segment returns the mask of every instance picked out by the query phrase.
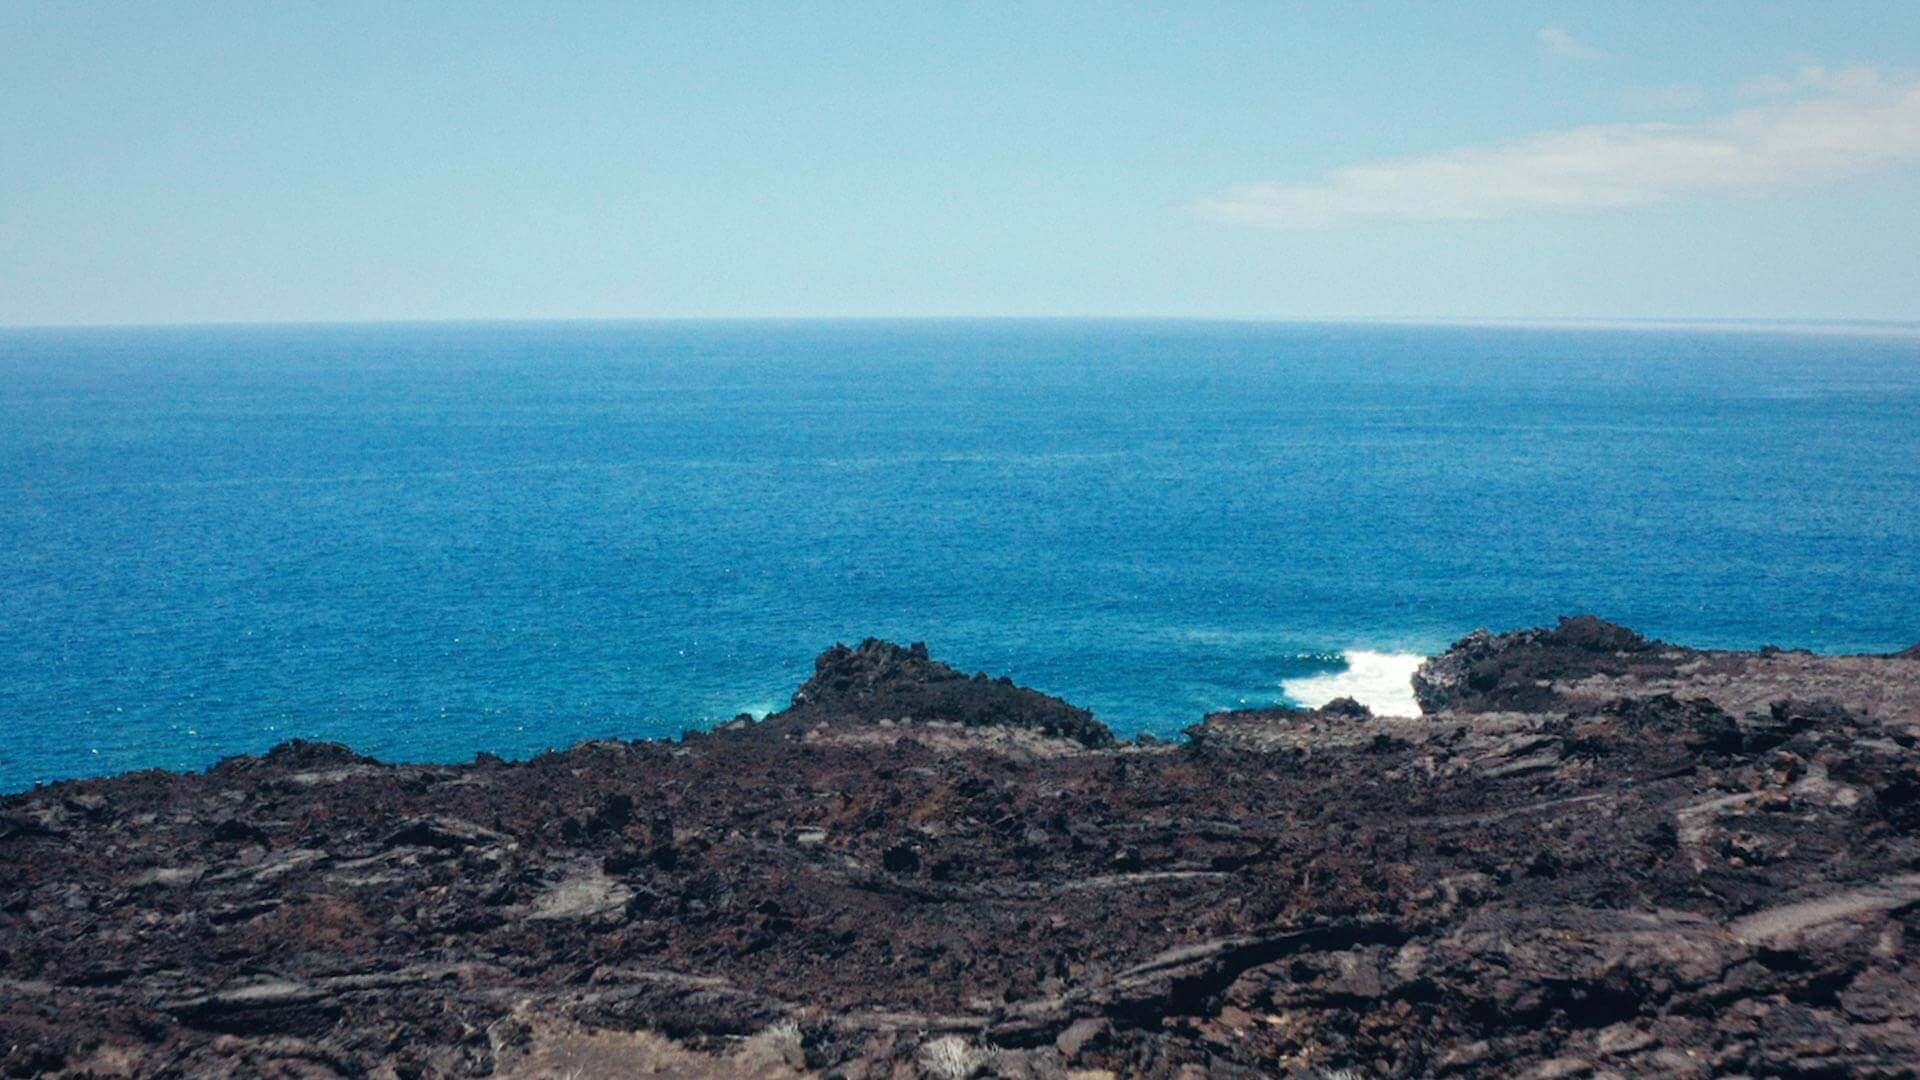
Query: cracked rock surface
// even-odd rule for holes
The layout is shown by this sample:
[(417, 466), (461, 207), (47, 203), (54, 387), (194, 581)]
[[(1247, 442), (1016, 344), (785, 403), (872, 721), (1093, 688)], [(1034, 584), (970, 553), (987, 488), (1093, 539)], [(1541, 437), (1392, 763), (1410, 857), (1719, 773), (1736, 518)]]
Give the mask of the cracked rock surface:
[(1357, 706), (1212, 714), (1178, 744), (1121, 744), (1084, 709), (878, 641), (829, 650), (787, 711), (676, 742), (593, 742), (524, 762), (389, 766), (336, 746), (294, 742), (190, 776), (153, 772), (54, 785), (0, 801), (0, 1076), (1328, 1076), (1910, 1076), (1920, 1057), (1920, 657), (1688, 650), (1586, 617), (1546, 629), (1469, 636), (1420, 670), (1421, 717), (1378, 717)]

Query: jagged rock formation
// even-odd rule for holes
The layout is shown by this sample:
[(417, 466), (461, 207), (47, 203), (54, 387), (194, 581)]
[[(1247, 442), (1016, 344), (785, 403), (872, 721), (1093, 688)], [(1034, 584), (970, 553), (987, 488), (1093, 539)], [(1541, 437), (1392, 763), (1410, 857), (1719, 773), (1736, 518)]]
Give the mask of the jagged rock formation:
[(866, 722), (882, 719), (955, 723), (969, 727), (999, 727), (1031, 730), (1047, 736), (1070, 739), (1091, 749), (1114, 745), (1113, 734), (1088, 711), (1051, 696), (1014, 685), (1010, 679), (977, 674), (970, 677), (930, 657), (923, 642), (905, 648), (869, 637), (853, 650), (838, 644), (816, 659), (816, 674), (795, 693), (789, 710), (780, 717), (786, 726), (836, 720)]
[(333, 746), (293, 743), (192, 776), (152, 772), (55, 786), (0, 801), (0, 1073), (17, 1076), (1118, 1075), (1912, 1075), (1920, 1033), (1920, 660), (1690, 651), (1585, 618), (1548, 630), (1469, 637), (1421, 670), (1423, 717), (1374, 717), (1351, 707), (1214, 714), (1181, 745), (1121, 746), (1082, 709), (879, 642), (829, 651), (787, 712), (676, 743), (591, 743), (522, 763), (393, 767)]
[(1558, 627), (1529, 629), (1496, 635), (1481, 629), (1460, 640), (1444, 653), (1425, 662), (1412, 678), (1416, 699), (1425, 713), (1459, 710), (1470, 704), (1474, 711), (1491, 711), (1499, 706), (1535, 710), (1552, 705), (1557, 699), (1550, 685), (1601, 673), (1619, 675), (1633, 672), (1641, 658), (1661, 646), (1628, 629), (1589, 615), (1562, 619)]

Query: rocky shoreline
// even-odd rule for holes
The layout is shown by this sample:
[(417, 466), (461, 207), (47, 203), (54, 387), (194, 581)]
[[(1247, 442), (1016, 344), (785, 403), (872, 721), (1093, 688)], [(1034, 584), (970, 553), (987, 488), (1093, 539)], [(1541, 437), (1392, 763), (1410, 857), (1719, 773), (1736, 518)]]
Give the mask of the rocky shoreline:
[(1920, 649), (1883, 657), (1693, 650), (1583, 616), (1550, 629), (1471, 635), (1423, 667), (1415, 681), (1422, 717), (1376, 717), (1354, 703), (1211, 714), (1181, 744), (1119, 741), (1085, 709), (879, 641), (828, 650), (786, 711), (675, 742), (594, 742), (520, 763), (390, 766), (331, 745), (291, 743), (190, 775), (149, 772), (55, 785), (0, 800), (0, 1073), (9, 1076), (884, 1076), (1915, 1075), (1920, 1035)]

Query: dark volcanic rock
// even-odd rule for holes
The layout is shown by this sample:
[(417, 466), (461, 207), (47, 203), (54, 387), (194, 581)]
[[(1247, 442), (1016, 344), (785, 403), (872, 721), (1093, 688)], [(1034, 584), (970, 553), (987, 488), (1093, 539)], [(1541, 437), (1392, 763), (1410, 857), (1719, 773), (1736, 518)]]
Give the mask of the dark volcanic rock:
[(1049, 736), (1070, 739), (1090, 748), (1113, 746), (1113, 734), (1087, 711), (1045, 694), (980, 674), (970, 677), (929, 656), (924, 643), (904, 647), (869, 637), (853, 650), (838, 644), (817, 658), (815, 675), (795, 693), (789, 715), (796, 720), (841, 717), (865, 721), (885, 718), (956, 723), (965, 726), (996, 726), (1031, 729)]
[(341, 744), (294, 739), (277, 745), (262, 757), (239, 756), (225, 759), (215, 766), (216, 771), (245, 772), (261, 769), (293, 771), (328, 769), (360, 765), (369, 766), (380, 764), (374, 759), (360, 754)]
[(423, 847), (453, 850), (507, 840), (503, 835), (465, 821), (442, 816), (430, 816), (408, 819), (387, 837), (385, 843), (391, 847)]
[(1503, 708), (1538, 709), (1552, 705), (1556, 696), (1542, 683), (1551, 679), (1568, 680), (1597, 672), (1626, 670), (1632, 659), (1659, 646), (1632, 631), (1593, 616), (1563, 617), (1556, 628), (1536, 628), (1497, 635), (1478, 629), (1420, 667), (1413, 677), (1414, 695), (1425, 713), (1466, 707), (1485, 712)]
[(879, 642), (829, 651), (787, 712), (676, 743), (592, 742), (516, 764), (485, 756), (468, 766), (386, 766), (336, 746), (296, 742), (192, 776), (154, 772), (58, 785), (0, 800), (0, 1076), (1066, 1076), (1069, 1070), (1161, 1077), (1516, 1075), (1913, 1075), (1920, 1033), (1920, 666), (1905, 658), (1691, 651), (1594, 620), (1565, 620), (1557, 629), (1468, 637), (1423, 671), (1425, 717), (1375, 717), (1358, 707), (1212, 713), (1186, 746), (1120, 745), (1082, 709)]
[(1351, 697), (1342, 697), (1334, 699), (1319, 707), (1318, 712), (1329, 715), (1362, 718), (1373, 716), (1371, 708)]

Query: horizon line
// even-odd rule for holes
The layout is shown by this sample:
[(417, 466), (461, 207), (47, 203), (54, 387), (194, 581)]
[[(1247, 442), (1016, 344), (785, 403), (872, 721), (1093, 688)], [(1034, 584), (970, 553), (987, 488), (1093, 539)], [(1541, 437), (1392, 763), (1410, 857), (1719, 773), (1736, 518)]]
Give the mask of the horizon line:
[(850, 315), (761, 315), (514, 316), (492, 317), (167, 321), (135, 322), (0, 323), (0, 333), (126, 330), (392, 328), (591, 325), (864, 323), (1130, 323), (1263, 326), (1406, 327), (1592, 330), (1671, 330), (1920, 336), (1920, 319), (1762, 318), (1758, 317), (1450, 316), (1369, 317), (1365, 316), (1295, 317), (1217, 315), (993, 315), (971, 314)]

